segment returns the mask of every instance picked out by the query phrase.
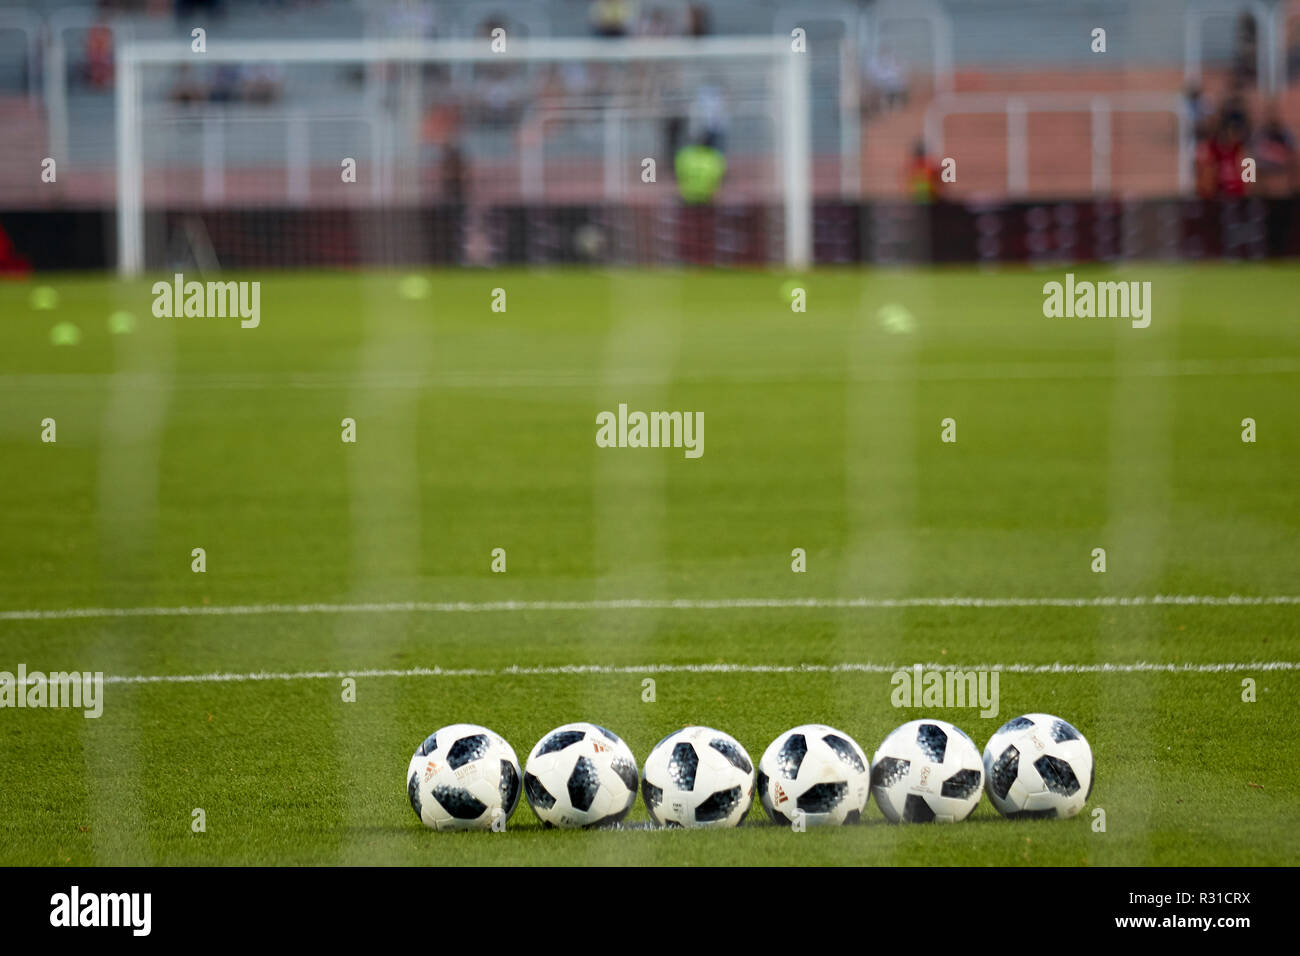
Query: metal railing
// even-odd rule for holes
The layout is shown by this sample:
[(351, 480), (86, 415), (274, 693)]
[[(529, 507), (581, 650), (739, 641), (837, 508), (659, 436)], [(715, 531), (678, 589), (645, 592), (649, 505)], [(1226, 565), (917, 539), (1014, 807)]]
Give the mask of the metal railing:
[(1092, 119), (1090, 133), (1092, 187), (1094, 192), (1103, 193), (1110, 189), (1112, 167), (1112, 113), (1117, 112), (1152, 112), (1173, 114), (1177, 128), (1177, 182), (1179, 193), (1190, 192), (1193, 180), (1193, 151), (1188, 118), (1181, 95), (1173, 93), (971, 93), (948, 94), (935, 99), (927, 110), (925, 121), (925, 143), (932, 156), (944, 156), (944, 121), (948, 116), (958, 114), (1003, 114), (1006, 121), (1007, 191), (1013, 197), (1026, 195), (1029, 185), (1027, 117), (1030, 113), (1089, 113)]

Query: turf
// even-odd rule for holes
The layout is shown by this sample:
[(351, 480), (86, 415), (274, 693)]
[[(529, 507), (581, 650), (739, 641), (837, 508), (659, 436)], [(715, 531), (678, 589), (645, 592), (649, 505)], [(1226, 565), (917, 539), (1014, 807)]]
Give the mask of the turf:
[[(32, 308), (33, 283), (0, 284), (0, 610), (431, 601), (599, 601), (612, 599), (1042, 597), (1297, 594), (1300, 332), (1295, 265), (1136, 266), (1073, 270), (1079, 278), (1151, 281), (1154, 320), (1142, 331), (1119, 319), (1045, 319), (1041, 286), (1066, 270), (827, 271), (803, 277), (809, 310), (794, 314), (780, 292), (787, 277), (758, 273), (432, 272), (429, 298), (404, 299), (398, 274), (276, 273), (229, 277), (262, 281), (262, 326), (243, 330), (235, 319), (155, 319), (149, 283), (60, 276), (55, 309)], [(1293, 744), (1300, 670), (1002, 673), (999, 715), (943, 710), (981, 745), (1005, 719), (1031, 709), (1061, 714), (1090, 738), (1098, 781), (1085, 813), (1069, 821), (1005, 822), (986, 801), (959, 827), (890, 827), (872, 803), (861, 826), (797, 834), (763, 823), (759, 807), (737, 832), (543, 832), (525, 804), (504, 834), (435, 834), (419, 824), (406, 801), (402, 775), (412, 750), (435, 727), (464, 720), (493, 726), (523, 755), (551, 726), (592, 719), (622, 734), (640, 759), (671, 728), (701, 722), (732, 732), (754, 756), (793, 723), (824, 721), (851, 733), (869, 754), (892, 728), (924, 711), (893, 708), (888, 672), (649, 672), (651, 665), (1092, 665), (1300, 663), (1300, 605), (1237, 606), (624, 608), (0, 619), (0, 670), (94, 670), (115, 677), (473, 669), (475, 675), (360, 676), (356, 702), (343, 702), (340, 677), (109, 684), (102, 718), (55, 710), (0, 710), (0, 864), (447, 863), (1290, 864), (1300, 863), (1300, 761)], [(596, 448), (595, 414), (618, 407), (704, 412), (705, 452)], [(125, 309), (137, 318), (133, 333), (112, 334), (107, 316)], [(77, 325), (79, 345), (51, 344), (56, 323)], [(882, 321), (882, 306), (904, 305), (912, 322)], [(807, 572), (791, 573), (792, 548), (807, 550)], [(57, 443), (40, 441), (43, 418), (57, 420)], [(617, 672), (526, 671), (603, 664)], [(492, 549), (506, 549), (507, 573), (491, 572)], [(207, 572), (190, 571), (194, 547), (206, 549)], [(1257, 421), (1258, 441), (1241, 442), (1245, 417)], [(946, 417), (956, 419), (957, 442), (939, 440)], [(339, 440), (347, 417), (356, 420), (356, 444)], [(193, 809), (206, 811), (207, 832), (191, 832)], [(506, 290), (506, 312), (491, 310), (493, 288)], [(1256, 702), (1242, 701), (1242, 679), (1256, 680)], [(1091, 570), (1097, 547), (1106, 548), (1106, 573)]]

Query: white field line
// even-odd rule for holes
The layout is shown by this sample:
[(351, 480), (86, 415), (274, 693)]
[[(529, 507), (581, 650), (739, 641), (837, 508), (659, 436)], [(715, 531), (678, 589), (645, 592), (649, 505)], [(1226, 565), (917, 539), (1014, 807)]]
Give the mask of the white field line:
[[(229, 390), (304, 389), (317, 390), (475, 388), (587, 388), (615, 384), (626, 386), (663, 386), (685, 383), (757, 383), (930, 381), (1112, 379), (1118, 374), (1112, 362), (951, 363), (858, 371), (846, 376), (842, 367), (674, 369), (671, 373), (651, 368), (622, 369), (611, 379), (599, 368), (565, 368), (485, 370), (461, 369), (422, 373), (385, 373), (381, 376), (331, 372), (246, 373), (199, 373), (170, 377), (143, 374), (124, 380), (133, 387), (174, 390)], [(1136, 378), (1235, 377), (1262, 375), (1290, 375), (1300, 372), (1300, 360), (1283, 357), (1255, 357), (1238, 359), (1198, 359), (1136, 362), (1123, 373)], [(0, 390), (36, 390), (98, 388), (106, 383), (107, 375), (63, 374), (0, 374)]]
[(1016, 597), (810, 598), (632, 599), (543, 601), (326, 603), (106, 608), (35, 609), (0, 611), (0, 621), (64, 620), (71, 619), (278, 615), (295, 614), (339, 614), (544, 612), (632, 610), (823, 609), (972, 608), (1113, 608), (1159, 606), (1241, 607), (1300, 604), (1300, 595), (1156, 595), (1128, 596), (1060, 597)]
[[(376, 669), (325, 671), (181, 674), (177, 675), (110, 675), (103, 677), (106, 684), (229, 683), (367, 678), (451, 677), (456, 678), (602, 675), (691, 674), (840, 674), (844, 673), (887, 674), (911, 670), (915, 665), (859, 663), (777, 665), (716, 663), (701, 664), (512, 666), (498, 669), (421, 667), (402, 669)], [(1300, 661), (1257, 661), (1216, 663), (1165, 663), (1151, 662), (1083, 664), (1054, 663), (1050, 664), (1003, 663), (962, 665), (930, 663), (921, 665), (925, 671), (994, 671), (1025, 674), (1120, 674), (1153, 673), (1202, 674), (1237, 672), (1300, 671)], [(32, 684), (42, 682), (29, 678), (23, 683)]]

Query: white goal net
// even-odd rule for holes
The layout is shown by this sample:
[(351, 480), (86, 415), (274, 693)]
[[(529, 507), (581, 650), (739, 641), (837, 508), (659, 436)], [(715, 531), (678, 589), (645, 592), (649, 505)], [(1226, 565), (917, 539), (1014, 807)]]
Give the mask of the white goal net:
[(799, 268), (811, 261), (810, 100), (807, 58), (780, 38), (521, 40), (484, 36), (480, 41), (253, 41), (225, 46), (212, 38), (203, 52), (176, 42), (124, 43), (119, 55), (117, 97), (118, 262), (123, 275), (187, 264), (201, 269), (346, 265), (576, 263), (739, 265), (776, 262)]

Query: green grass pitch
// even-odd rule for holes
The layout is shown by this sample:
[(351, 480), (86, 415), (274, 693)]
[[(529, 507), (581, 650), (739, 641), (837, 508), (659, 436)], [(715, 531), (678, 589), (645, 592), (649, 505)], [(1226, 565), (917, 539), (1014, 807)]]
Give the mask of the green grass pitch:
[[(0, 864), (646, 864), (1297, 864), (1300, 860), (1298, 604), (1101, 606), (609, 607), (589, 603), (621, 599), (988, 598), (1300, 594), (1300, 310), (1294, 264), (1074, 268), (1079, 278), (1151, 281), (1152, 326), (1140, 331), (1121, 319), (1045, 319), (1041, 286), (1067, 270), (823, 271), (803, 277), (808, 311), (794, 314), (781, 293), (788, 276), (757, 273), (430, 272), (427, 298), (403, 296), (399, 273), (274, 273), (229, 277), (262, 281), (260, 328), (241, 329), (236, 319), (154, 318), (149, 282), (59, 276), (55, 308), (34, 308), (32, 282), (0, 285), (0, 670), (92, 670), (117, 678), (194, 676), (194, 681), (110, 682), (99, 720), (68, 710), (0, 710)], [(759, 806), (738, 831), (544, 832), (523, 803), (505, 833), (437, 834), (419, 825), (405, 798), (403, 774), (412, 751), (436, 727), (460, 721), (488, 724), (525, 756), (544, 731), (569, 720), (594, 720), (620, 733), (642, 761), (655, 740), (689, 722), (733, 733), (756, 760), (772, 737), (798, 722), (827, 722), (853, 735), (869, 755), (894, 726), (925, 714), (957, 722), (981, 745), (1005, 719), (1034, 709), (1063, 715), (1090, 738), (1098, 769), (1089, 807), (1072, 821), (1007, 822), (984, 800), (967, 823), (948, 827), (888, 826), (872, 801), (860, 826), (802, 833), (766, 824)], [(759, 670), (765, 666), (922, 663), (1002, 666), (999, 715), (893, 708), (888, 672)], [(595, 447), (595, 415), (618, 407), (704, 412), (705, 453)], [(534, 610), (299, 612), (298, 605), (517, 601), (574, 603)], [(251, 608), (240, 615), (37, 617), (12, 612), (198, 606)], [(1202, 668), (1170, 672), (1095, 668), (1142, 662)], [(384, 672), (357, 678), (356, 702), (344, 702), (340, 672)], [(79, 328), (79, 344), (52, 344), (59, 322)], [(110, 313), (134, 314), (134, 331), (113, 333)], [(1057, 662), (1094, 668), (1074, 673), (1023, 670)], [(506, 549), (507, 572), (490, 571), (492, 549)], [(192, 548), (206, 549), (206, 573), (191, 572)], [(792, 573), (792, 549), (806, 549), (807, 572)], [(940, 441), (942, 419), (956, 420), (956, 443)], [(342, 419), (355, 419), (357, 442), (340, 441)], [(43, 419), (56, 420), (57, 442), (41, 442)], [(1242, 419), (1256, 420), (1257, 442), (1242, 442)], [(1106, 548), (1106, 573), (1093, 573), (1093, 548)], [(506, 312), (492, 311), (492, 289), (506, 290)], [(193, 809), (205, 810), (206, 833), (191, 831)], [(475, 674), (400, 674), (436, 667)]]

